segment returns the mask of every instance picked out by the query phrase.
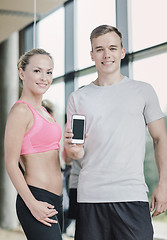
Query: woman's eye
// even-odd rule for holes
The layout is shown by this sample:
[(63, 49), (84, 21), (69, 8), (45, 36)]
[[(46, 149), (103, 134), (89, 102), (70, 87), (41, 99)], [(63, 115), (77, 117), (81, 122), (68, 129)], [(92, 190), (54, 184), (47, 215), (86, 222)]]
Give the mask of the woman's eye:
[(50, 71), (51, 72), (47, 72), (47, 74), (51, 74), (52, 76), (52, 72)]
[(35, 69), (34, 72), (36, 72), (36, 73), (40, 71), (37, 69)]

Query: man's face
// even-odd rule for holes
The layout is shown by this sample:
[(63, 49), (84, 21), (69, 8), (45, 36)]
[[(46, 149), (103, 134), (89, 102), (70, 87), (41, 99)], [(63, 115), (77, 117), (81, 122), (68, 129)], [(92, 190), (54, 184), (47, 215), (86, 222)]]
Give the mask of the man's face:
[(119, 36), (114, 32), (111, 32), (92, 39), (92, 48), (91, 55), (92, 61), (96, 61), (95, 62), (98, 73), (103, 75), (106, 74), (113, 74), (116, 72), (120, 72), (120, 68), (121, 60), (122, 59), (125, 57), (125, 49), (121, 47), (121, 41)]

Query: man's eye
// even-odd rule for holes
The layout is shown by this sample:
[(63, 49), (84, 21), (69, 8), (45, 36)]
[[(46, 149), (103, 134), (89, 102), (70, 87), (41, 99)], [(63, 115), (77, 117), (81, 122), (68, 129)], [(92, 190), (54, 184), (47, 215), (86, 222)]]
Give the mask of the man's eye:
[(97, 49), (97, 52), (99, 52), (103, 50), (104, 49)]
[(34, 72), (36, 72), (36, 73), (40, 71), (37, 69), (35, 69)]
[(112, 48), (109, 50), (113, 51), (118, 50), (116, 48)]

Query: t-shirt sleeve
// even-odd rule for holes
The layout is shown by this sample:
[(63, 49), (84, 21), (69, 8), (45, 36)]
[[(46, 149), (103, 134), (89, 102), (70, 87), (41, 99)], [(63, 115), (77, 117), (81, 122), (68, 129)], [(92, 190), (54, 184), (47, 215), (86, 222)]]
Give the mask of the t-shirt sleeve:
[(155, 91), (151, 85), (147, 84), (145, 88), (144, 94), (145, 96), (145, 102), (144, 115), (146, 123), (147, 124), (154, 121), (164, 117), (164, 116), (161, 110), (158, 98)]
[(71, 128), (71, 121), (72, 115), (76, 113), (76, 111), (74, 101), (73, 93), (71, 93), (68, 100), (67, 105), (67, 123), (66, 127), (69, 128)]

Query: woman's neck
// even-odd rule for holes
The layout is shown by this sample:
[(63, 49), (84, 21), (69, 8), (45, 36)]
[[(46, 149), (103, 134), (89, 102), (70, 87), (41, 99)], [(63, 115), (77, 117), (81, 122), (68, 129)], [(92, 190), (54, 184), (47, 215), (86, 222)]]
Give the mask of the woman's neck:
[(37, 96), (35, 96), (31, 95), (31, 96), (27, 94), (22, 93), (21, 98), (20, 96), (20, 100), (23, 100), (29, 103), (33, 106), (39, 108), (37, 107), (41, 107), (42, 103), (42, 96), (41, 95)]

